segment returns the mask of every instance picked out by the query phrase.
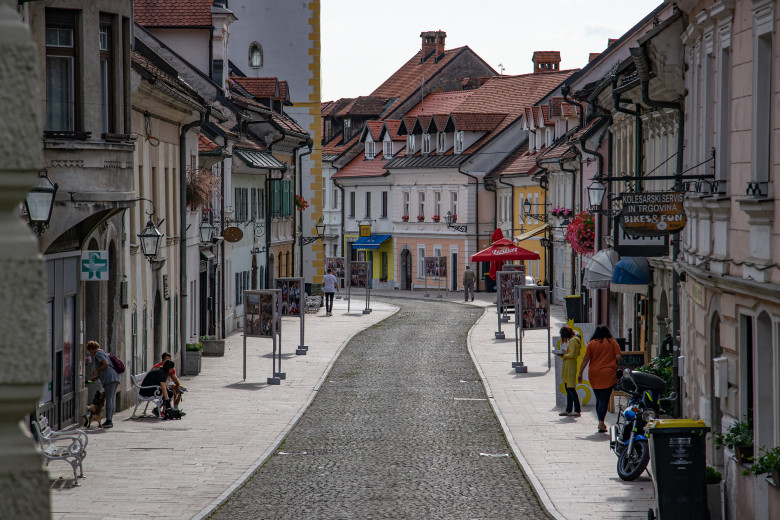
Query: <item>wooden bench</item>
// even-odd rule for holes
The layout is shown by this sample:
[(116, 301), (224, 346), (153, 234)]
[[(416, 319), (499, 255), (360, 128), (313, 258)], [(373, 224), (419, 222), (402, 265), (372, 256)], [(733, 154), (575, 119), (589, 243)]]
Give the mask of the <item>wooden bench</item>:
[[(148, 372), (144, 372), (136, 375), (131, 375), (131, 381), (136, 393), (136, 401), (134, 410), (131, 418), (136, 418), (136, 413), (137, 409), (141, 404), (145, 403), (145, 407), (141, 416), (146, 416), (149, 403), (154, 403), (158, 412), (157, 416), (162, 418), (161, 409), (163, 405), (164, 399), (160, 386), (149, 386), (145, 387), (141, 385), (145, 377)], [(140, 391), (145, 389), (155, 390), (151, 396), (143, 396)]]
[(48, 419), (44, 416), (38, 416), (37, 420), (33, 422), (46, 467), (51, 461), (60, 460), (70, 463), (74, 476), (72, 486), (79, 486), (78, 479), (84, 477), (82, 464), (87, 454), (86, 449), (88, 437), (82, 430), (62, 431), (53, 431), (48, 424)]

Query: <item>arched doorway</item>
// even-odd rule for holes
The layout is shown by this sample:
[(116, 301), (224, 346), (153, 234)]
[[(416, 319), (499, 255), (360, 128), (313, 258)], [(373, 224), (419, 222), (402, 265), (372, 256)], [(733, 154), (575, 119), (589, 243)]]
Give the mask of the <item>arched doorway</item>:
[(411, 290), (412, 286), (412, 259), (410, 249), (405, 249), (401, 251), (400, 267), (401, 271), (401, 286), (403, 290)]

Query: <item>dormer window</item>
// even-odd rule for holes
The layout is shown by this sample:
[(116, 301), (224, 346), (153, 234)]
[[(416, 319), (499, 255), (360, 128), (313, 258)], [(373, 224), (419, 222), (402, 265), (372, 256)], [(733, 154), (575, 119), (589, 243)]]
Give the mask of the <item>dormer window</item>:
[(456, 131), (455, 134), (454, 153), (459, 154), (463, 152), (463, 141), (464, 137), (463, 135), (463, 131)]
[(375, 145), (374, 141), (366, 141), (365, 144), (365, 155), (368, 160), (374, 159), (375, 155)]
[(413, 134), (408, 134), (407, 137), (407, 155), (412, 155), (414, 154), (416, 150), (415, 148), (416, 144), (415, 139), (415, 135)]
[(421, 152), (425, 154), (431, 153), (430, 152), (430, 134), (428, 133), (424, 133), (422, 137), (422, 148)]
[(249, 63), (250, 67), (255, 68), (259, 68), (263, 67), (263, 53), (262, 46), (258, 42), (254, 42), (250, 45), (249, 52)]
[(385, 140), (383, 144), (383, 154), (386, 159), (388, 159), (392, 158), (393, 154), (393, 142), (389, 140)]
[(446, 134), (442, 132), (439, 132), (437, 136), (437, 151), (440, 153), (444, 153), (446, 150)]

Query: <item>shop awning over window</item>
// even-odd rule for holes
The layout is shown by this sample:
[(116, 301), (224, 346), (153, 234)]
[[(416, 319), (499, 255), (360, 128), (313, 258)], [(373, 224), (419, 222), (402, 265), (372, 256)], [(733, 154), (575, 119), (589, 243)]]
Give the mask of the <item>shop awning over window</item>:
[(613, 276), (615, 264), (619, 261), (619, 256), (616, 251), (609, 249), (599, 251), (592, 257), (588, 261), (585, 271), (583, 283), (588, 289), (600, 289), (609, 287)]
[(238, 149), (234, 149), (234, 154), (244, 161), (249, 167), (268, 169), (282, 169), (286, 166), (270, 153), (265, 151), (259, 151)]
[(379, 248), (382, 243), (391, 237), (391, 235), (372, 235), (368, 237), (362, 237), (352, 244), (353, 249), (370, 249), (374, 250)]
[(519, 242), (537, 235), (541, 233), (546, 230), (549, 226), (549, 224), (545, 224), (522, 234), (514, 237), (516, 242)]
[(650, 280), (650, 269), (648, 261), (645, 257), (624, 257), (615, 264), (610, 286), (611, 292), (634, 293), (638, 293), (642, 294), (647, 293)]

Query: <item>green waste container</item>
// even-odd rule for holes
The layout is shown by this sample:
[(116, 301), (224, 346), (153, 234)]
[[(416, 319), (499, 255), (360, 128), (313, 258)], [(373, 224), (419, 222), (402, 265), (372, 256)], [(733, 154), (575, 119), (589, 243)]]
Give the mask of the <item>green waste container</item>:
[(659, 419), (649, 424), (646, 429), (649, 438), (650, 456), (650, 464), (655, 494), (655, 507), (648, 514), (649, 519), (656, 518), (660, 520), (707, 520), (709, 516), (707, 506), (705, 445), (706, 435), (710, 430), (702, 420), (674, 419)]

